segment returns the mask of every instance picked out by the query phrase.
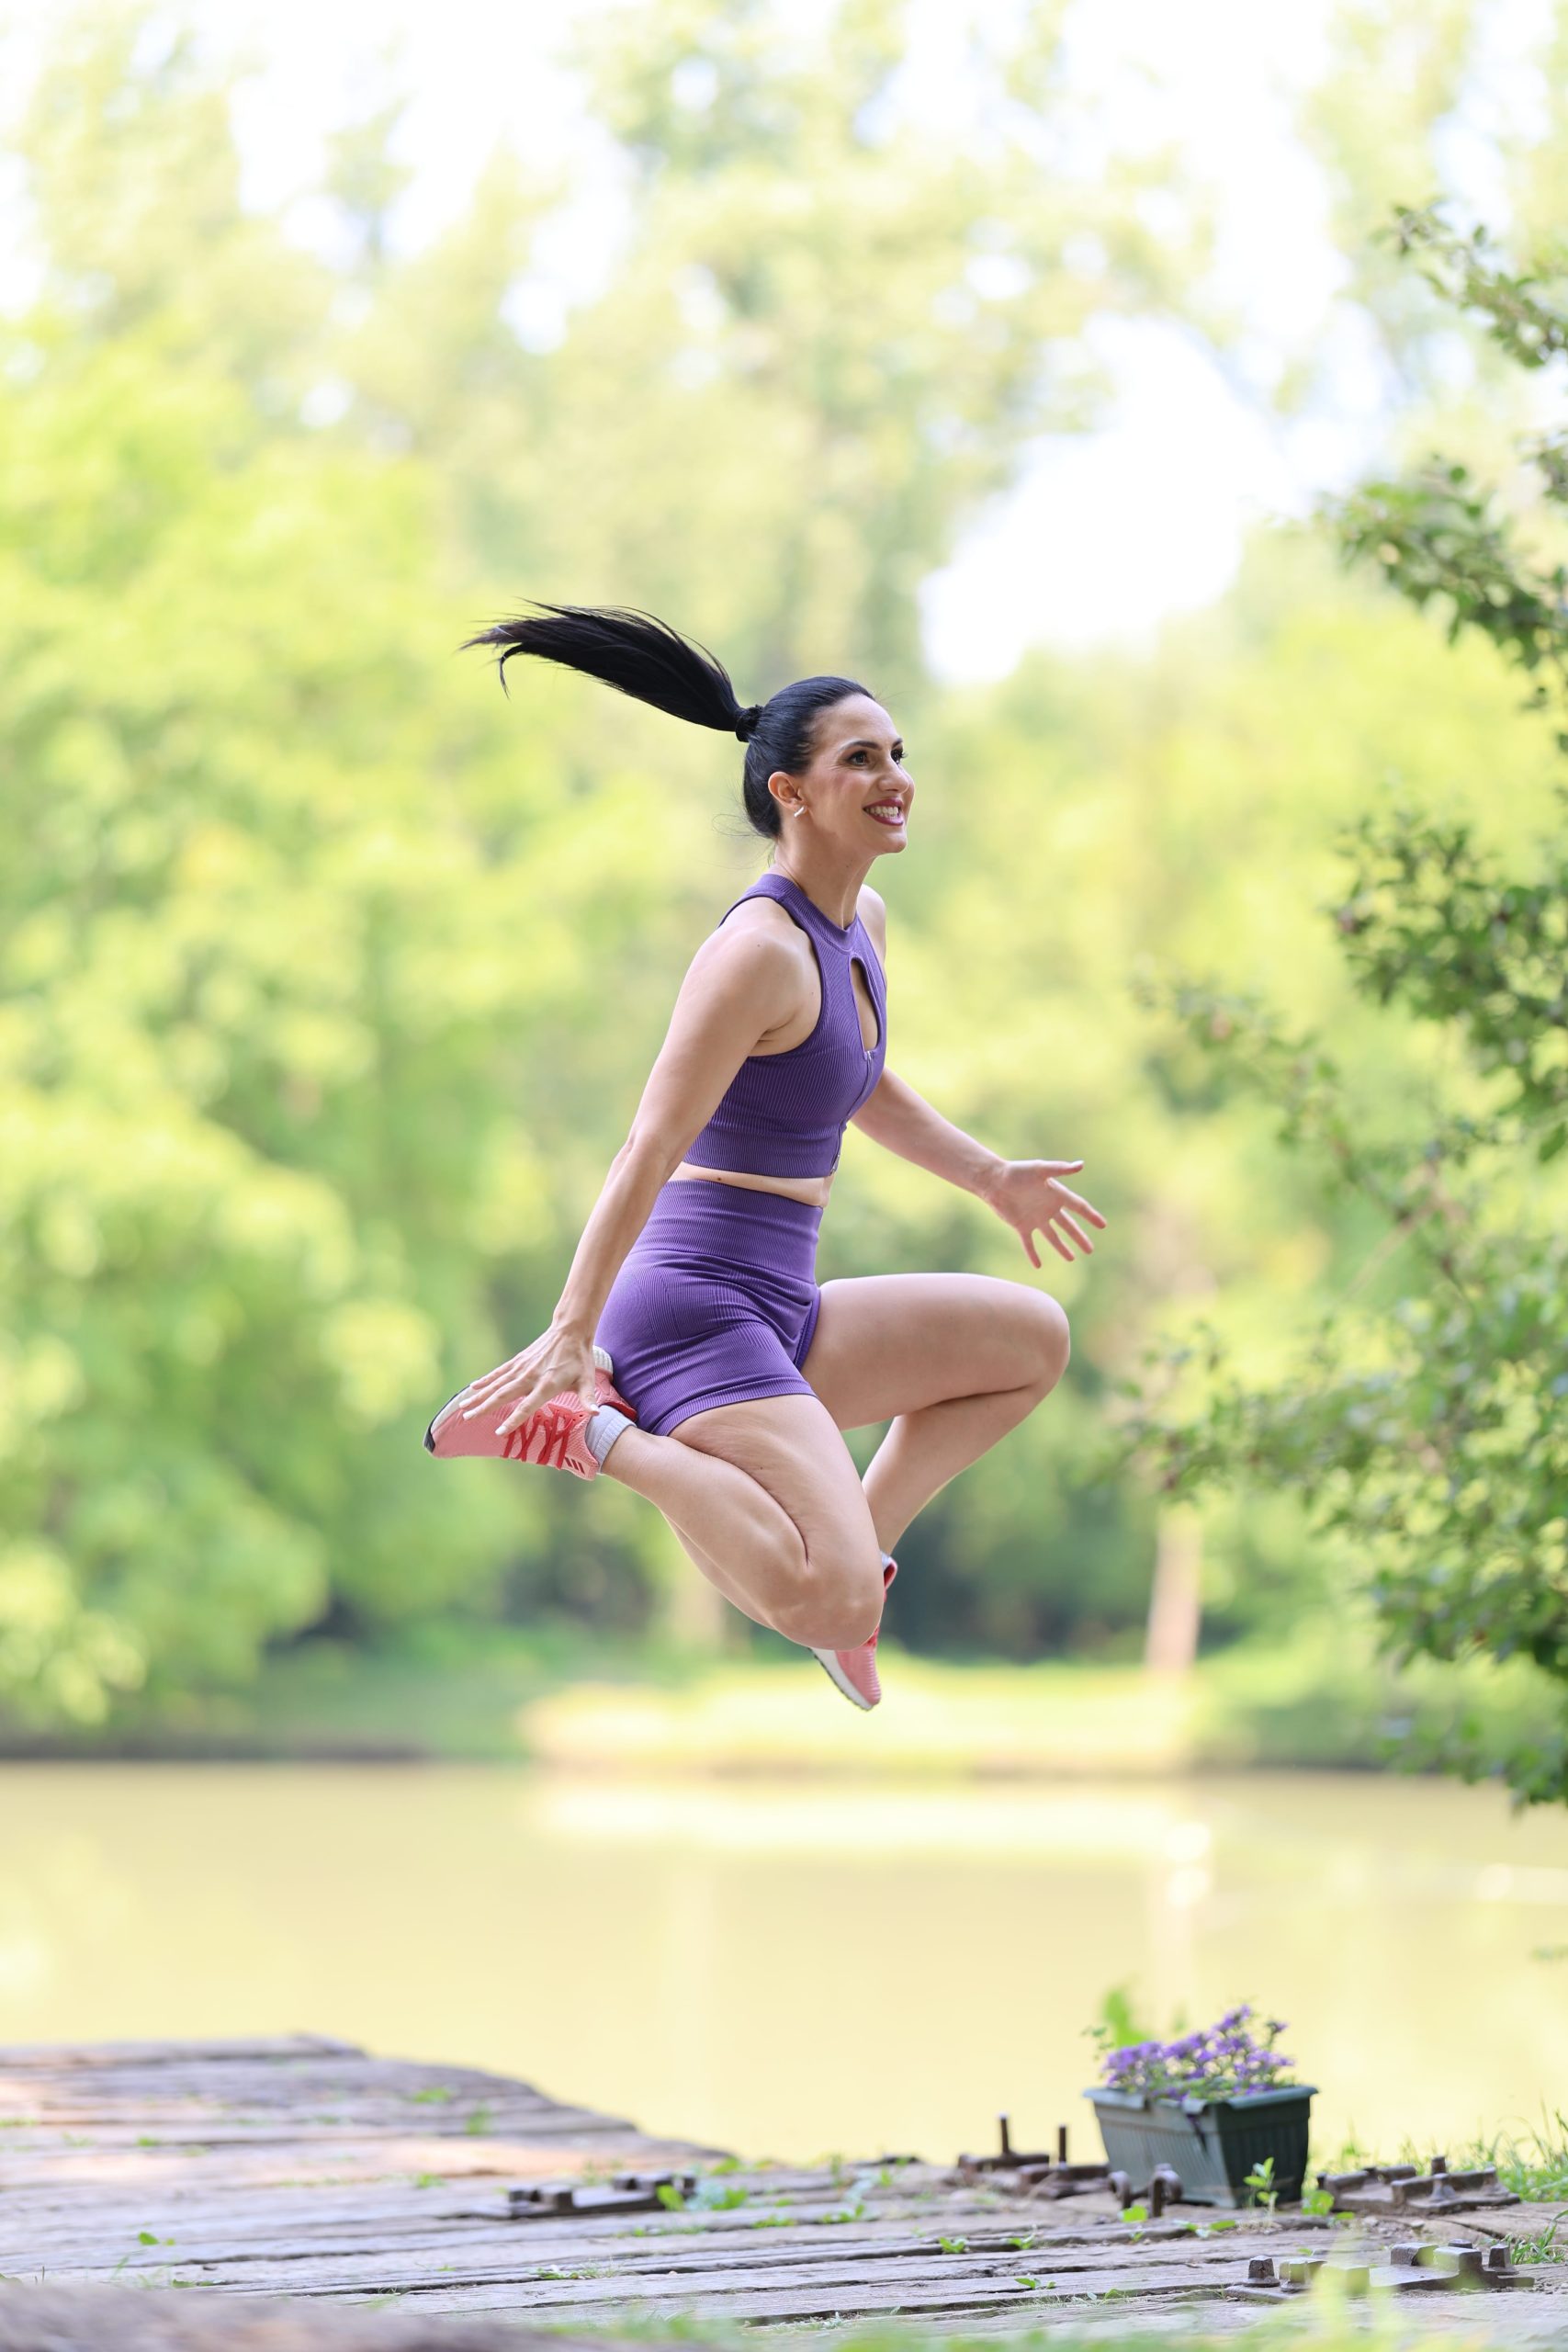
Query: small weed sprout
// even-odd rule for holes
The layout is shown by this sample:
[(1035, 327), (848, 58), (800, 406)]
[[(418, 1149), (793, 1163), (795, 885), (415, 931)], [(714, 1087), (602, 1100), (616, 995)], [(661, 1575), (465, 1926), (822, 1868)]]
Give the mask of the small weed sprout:
[(1272, 2216), (1278, 2204), (1279, 2192), (1275, 2183), (1274, 2160), (1271, 2154), (1258, 2162), (1245, 2177), (1244, 2185), (1251, 2193), (1253, 2205), (1264, 2207)]

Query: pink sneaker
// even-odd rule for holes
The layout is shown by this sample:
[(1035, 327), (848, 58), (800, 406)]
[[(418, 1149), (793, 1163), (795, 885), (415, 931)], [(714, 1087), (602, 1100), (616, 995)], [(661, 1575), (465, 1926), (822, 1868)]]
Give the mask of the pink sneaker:
[[(812, 1654), (818, 1658), (837, 1688), (856, 1705), (866, 1712), (879, 1704), (881, 1694), (875, 1655), (880, 1627), (863, 1644), (850, 1650), (814, 1649)], [(890, 1558), (885, 1569), (885, 1594), (897, 1575), (897, 1563)]]
[(499, 1431), (515, 1400), (502, 1397), (492, 1409), (468, 1420), (460, 1409), (467, 1389), (449, 1399), (429, 1425), (423, 1440), (426, 1450), (440, 1459), (476, 1456), (527, 1461), (565, 1469), (586, 1480), (597, 1476), (600, 1465), (581, 1433), (593, 1410), (607, 1403), (636, 1421), (636, 1411), (613, 1385), (613, 1362), (605, 1351), (594, 1346), (596, 1396), (592, 1406), (586, 1406), (575, 1392), (561, 1392), (536, 1408), (526, 1420), (502, 1437)]

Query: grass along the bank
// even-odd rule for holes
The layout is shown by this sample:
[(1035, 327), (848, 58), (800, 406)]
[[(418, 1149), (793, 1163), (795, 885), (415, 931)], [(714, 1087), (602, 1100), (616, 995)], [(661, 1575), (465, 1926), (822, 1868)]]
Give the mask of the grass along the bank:
[(254, 1686), (147, 1705), (107, 1725), (44, 1736), (0, 1720), (0, 1754), (518, 1759), (596, 1770), (1050, 1777), (1272, 1766), (1375, 1768), (1391, 1762), (1404, 1725), (1437, 1737), (1463, 1716), (1521, 1732), (1532, 1698), (1522, 1677), (1421, 1664), (1402, 1677), (1376, 1660), (1341, 1619), (1299, 1625), (1276, 1645), (1238, 1647), (1202, 1659), (1185, 1678), (1150, 1678), (1139, 1667), (1067, 1660), (1021, 1666), (911, 1657), (890, 1641), (882, 1650), (885, 1704), (869, 1718), (846, 1705), (811, 1659), (780, 1644), (756, 1653), (721, 1656), (604, 1638), (574, 1625), (524, 1629), (452, 1620), (413, 1628), (372, 1648), (336, 1640), (308, 1640), (269, 1657)]
[[(1512, 2191), (1530, 2211), (1509, 2239), (1514, 2259), (1525, 2265), (1568, 2262), (1568, 2116), (1561, 2108), (1543, 2109), (1540, 2123), (1522, 2132), (1502, 2129), (1450, 2145), (1442, 2151), (1451, 2172), (1495, 2165), (1499, 2185)], [(1308, 2164), (1308, 2185), (1319, 2171), (1344, 2172), (1370, 2163), (1410, 2163), (1425, 2172), (1435, 2151), (1406, 2137), (1395, 2150), (1367, 2148), (1350, 2140), (1327, 2154), (1314, 2147)], [(1507, 2228), (1509, 2209), (1501, 2208), (1492, 2216), (1500, 2227)]]
[(1066, 1661), (1019, 1667), (910, 1657), (890, 1643), (881, 1650), (884, 1704), (870, 1718), (834, 1704), (820, 1671), (793, 1662), (717, 1663), (678, 1682), (638, 1686), (600, 1679), (562, 1686), (524, 1705), (519, 1721), (529, 1751), (541, 1760), (570, 1770), (821, 1772), (1058, 1777), (1274, 1766), (1375, 1768), (1391, 1764), (1408, 1733), (1437, 1740), (1464, 1719), (1518, 1736), (1538, 1699), (1525, 1679), (1484, 1668), (1440, 1668), (1424, 1660), (1402, 1676), (1359, 1649), (1342, 1622), (1299, 1627), (1285, 1645), (1221, 1652), (1181, 1678), (1151, 1677), (1139, 1668)]
[(416, 1626), (371, 1646), (328, 1638), (304, 1640), (266, 1657), (255, 1682), (238, 1689), (190, 1691), (126, 1708), (107, 1724), (37, 1730), (0, 1713), (0, 1756), (243, 1757), (364, 1759), (516, 1760), (525, 1751), (518, 1721), (529, 1703), (589, 1674), (649, 1686), (700, 1672), (701, 1660), (597, 1639), (573, 1627), (548, 1627), (537, 1632), (452, 1620)]

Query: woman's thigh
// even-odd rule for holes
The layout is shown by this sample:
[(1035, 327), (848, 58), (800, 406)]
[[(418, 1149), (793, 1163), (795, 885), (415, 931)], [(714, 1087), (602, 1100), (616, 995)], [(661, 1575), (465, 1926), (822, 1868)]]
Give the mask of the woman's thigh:
[(959, 1272), (920, 1272), (836, 1280), (823, 1285), (816, 1331), (802, 1369), (835, 1427), (841, 1430), (879, 1423), (948, 1399), (1055, 1382), (1065, 1367), (1068, 1351), (1067, 1317), (1056, 1300), (1046, 1292), (999, 1278)]
[(668, 1433), (673, 1440), (736, 1464), (762, 1485), (796, 1525), (813, 1566), (826, 1577), (874, 1578), (880, 1590), (880, 1549), (859, 1472), (830, 1414), (816, 1396), (794, 1394), (716, 1407), (692, 1414)]

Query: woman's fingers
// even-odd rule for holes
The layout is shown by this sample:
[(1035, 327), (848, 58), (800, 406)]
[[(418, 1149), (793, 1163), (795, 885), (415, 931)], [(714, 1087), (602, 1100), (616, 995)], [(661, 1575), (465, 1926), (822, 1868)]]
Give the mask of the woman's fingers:
[(1100, 1227), (1105, 1228), (1107, 1220), (1095, 1207), (1069, 1188), (1057, 1182), (1055, 1189), (1060, 1193), (1061, 1197)]
[(520, 1386), (526, 1385), (530, 1376), (527, 1373), (513, 1373), (502, 1377), (496, 1377), (476, 1392), (473, 1400), (465, 1411), (464, 1418), (471, 1418), (516, 1392)]
[(503, 1435), (521, 1425), (547, 1399), (536, 1384), (523, 1394), (504, 1419), (498, 1424), (498, 1433)]
[(432, 1429), (438, 1429), (449, 1419), (455, 1417), (468, 1417), (466, 1408), (474, 1405), (480, 1395), (481, 1388), (500, 1377), (499, 1374), (485, 1375), (483, 1381), (478, 1380), (469, 1383), (454, 1396), (435, 1417)]
[(501, 1384), (492, 1385), (488, 1382), (484, 1384), (476, 1384), (464, 1393), (464, 1418), (469, 1418), (487, 1404), (492, 1396), (501, 1393)]
[(1071, 1214), (1064, 1209), (1058, 1213), (1059, 1222), (1074, 1235), (1081, 1246), (1085, 1254), (1093, 1254), (1093, 1245)]
[(519, 1370), (522, 1361), (521, 1352), (485, 1374), (478, 1376), (460, 1393), (468, 1403), (485, 1400)]

